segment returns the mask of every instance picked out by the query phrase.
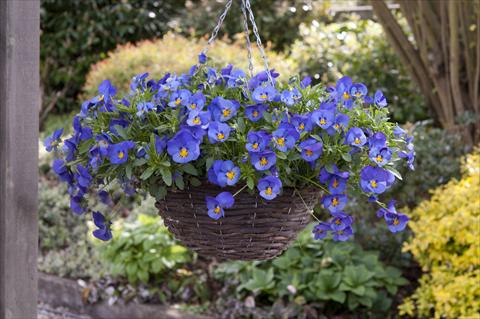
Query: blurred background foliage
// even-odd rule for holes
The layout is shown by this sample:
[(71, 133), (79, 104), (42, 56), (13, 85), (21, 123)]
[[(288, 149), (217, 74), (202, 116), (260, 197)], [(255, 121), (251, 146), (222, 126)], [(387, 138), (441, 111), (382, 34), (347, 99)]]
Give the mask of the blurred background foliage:
[[(478, 264), (473, 261), (471, 252), (479, 249), (471, 240), (472, 228), (478, 218), (473, 197), (479, 191), (468, 187), (475, 181), (472, 167), (478, 167), (478, 154), (470, 157), (462, 177), (462, 156), (469, 151), (461, 136), (435, 127), (425, 101), (388, 43), (380, 25), (372, 20), (371, 12), (359, 10), (361, 17), (348, 9), (368, 2), (352, 0), (339, 3), (326, 0), (264, 0), (252, 3), (262, 38), (267, 46), (270, 63), (285, 79), (294, 74), (311, 75), (314, 82), (334, 83), (341, 75), (348, 75), (372, 89), (382, 89), (389, 100), (393, 119), (414, 135), (416, 150), (416, 171), (403, 170), (404, 181), (395, 186), (386, 196), (398, 199), (400, 211), (410, 213), (414, 220), (411, 229), (393, 236), (376, 217), (374, 204), (352, 200), (347, 210), (356, 217), (355, 241), (341, 244), (313, 241), (308, 228), (284, 255), (274, 261), (219, 263), (214, 260), (206, 260), (181, 246), (166, 230), (156, 212), (153, 199), (140, 194), (126, 199), (119, 188), (114, 195), (120, 217), (115, 225), (115, 238), (109, 246), (93, 240), (90, 234), (92, 224), (82, 222), (85, 216), (71, 216), (66, 188), (57, 181), (50, 170), (51, 156), (41, 150), (39, 190), (39, 270), (66, 277), (87, 280), (98, 289), (89, 299), (90, 303), (98, 300), (177, 304), (188, 311), (253, 318), (322, 316), (385, 318), (398, 317), (397, 306), (409, 295), (400, 309), (403, 315), (425, 317), (456, 317), (478, 312), (478, 286)], [(57, 128), (68, 126), (73, 113), (78, 112), (82, 100), (95, 95), (99, 83), (107, 77), (125, 94), (132, 75), (148, 71), (156, 78), (168, 71), (185, 72), (196, 61), (225, 1), (209, 0), (71, 0), (41, 0), (41, 72), (43, 99), (41, 137)], [(209, 55), (217, 67), (230, 63), (246, 68), (246, 53), (238, 5), (236, 1)], [(262, 67), (257, 55), (256, 71)], [(104, 208), (94, 200), (93, 207)], [(402, 253), (404, 241), (409, 242)]]

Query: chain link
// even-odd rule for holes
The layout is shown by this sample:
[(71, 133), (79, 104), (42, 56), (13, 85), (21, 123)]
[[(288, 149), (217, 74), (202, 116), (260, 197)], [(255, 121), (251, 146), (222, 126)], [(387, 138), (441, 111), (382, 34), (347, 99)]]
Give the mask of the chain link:
[(206, 47), (203, 49), (202, 53), (206, 54), (208, 51), (209, 47), (213, 42), (216, 38), (221, 27), (228, 12), (232, 5), (233, 1), (234, 0), (228, 0), (226, 4), (225, 8), (222, 14), (220, 15), (216, 25), (213, 30), (211, 36), (208, 41)]
[(264, 49), (258, 30), (251, 7), (250, 2), (250, 0), (242, 0), (245, 1), (245, 6), (249, 14), (250, 21), (252, 25), (253, 32), (256, 38), (257, 46), (260, 52), (262, 58), (264, 62), (264, 64), (268, 78), (271, 84), (274, 85), (274, 82), (269, 69), (268, 60), (266, 55)]
[(252, 51), (249, 33), (248, 20), (247, 14), (245, 6), (245, 0), (241, 0), (241, 8), (243, 16), (243, 21), (247, 46), (248, 56), (248, 60), (249, 64), (248, 69), (249, 67), (249, 73), (250, 77), (253, 77), (254, 70), (253, 69), (253, 62)]

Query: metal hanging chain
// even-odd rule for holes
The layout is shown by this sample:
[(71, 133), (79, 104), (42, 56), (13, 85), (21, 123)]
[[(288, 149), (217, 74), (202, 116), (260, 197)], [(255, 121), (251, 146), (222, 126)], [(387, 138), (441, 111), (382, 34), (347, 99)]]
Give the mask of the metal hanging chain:
[(250, 78), (251, 77), (253, 77), (254, 70), (253, 69), (253, 62), (252, 51), (249, 33), (248, 20), (246, 9), (245, 0), (241, 0), (241, 8), (243, 16), (243, 22), (245, 34), (246, 41), (247, 45), (248, 57), (249, 67), (248, 65), (249, 71)]
[(272, 76), (271, 76), (267, 58), (264, 49), (258, 30), (251, 7), (250, 2), (250, 0), (241, 0), (245, 2), (245, 6), (249, 14), (250, 21), (252, 25), (253, 32), (256, 38), (257, 46), (260, 52), (262, 58), (264, 62), (264, 64), (268, 78), (271, 84), (274, 85), (274, 82)]
[(217, 24), (214, 28), (205, 48), (203, 49), (202, 53), (205, 54), (208, 52), (209, 47), (213, 42), (216, 38), (219, 30), (221, 27), (228, 12), (232, 5), (233, 0), (228, 0), (226, 4), (225, 8), (223, 12), (219, 17)]

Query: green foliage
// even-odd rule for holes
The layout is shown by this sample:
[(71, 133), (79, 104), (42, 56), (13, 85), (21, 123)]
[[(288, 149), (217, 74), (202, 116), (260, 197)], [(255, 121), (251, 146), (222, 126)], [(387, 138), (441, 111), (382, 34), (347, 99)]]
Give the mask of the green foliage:
[[(97, 89), (102, 80), (109, 79), (119, 90), (118, 97), (129, 92), (129, 85), (133, 75), (149, 72), (151, 78), (160, 78), (168, 72), (180, 74), (188, 71), (198, 58), (198, 54), (204, 49), (206, 42), (202, 39), (189, 39), (173, 33), (168, 33), (161, 39), (141, 42), (136, 45), (129, 44), (119, 47), (114, 51), (109, 53), (108, 57), (92, 67), (87, 77), (84, 89), (85, 96), (90, 98), (98, 94)], [(225, 41), (217, 40), (209, 51), (209, 59), (213, 64), (213, 66), (222, 67), (230, 63), (246, 70), (248, 65), (247, 54), (244, 44), (245, 39), (241, 38), (232, 43)], [(267, 52), (271, 66), (276, 68), (284, 80), (293, 73), (296, 68), (295, 64), (287, 59), (284, 55), (272, 52)], [(258, 50), (254, 49), (254, 58), (258, 61), (257, 70), (263, 67), (263, 63), (260, 62)]]
[(411, 316), (428, 317), (443, 318), (472, 318), (480, 314), (480, 284), (480, 244), (479, 240), (480, 204), (480, 149), (477, 148), (468, 158), (464, 166), (461, 181), (453, 180), (446, 185), (435, 190), (431, 199), (422, 203), (411, 212), (412, 219), (410, 226), (415, 236), (404, 246), (405, 250), (411, 252), (422, 267), (425, 272), (420, 281), (420, 286), (412, 296), (408, 298), (400, 308), (402, 314), (407, 314)]
[(148, 1), (138, 0), (125, 0), (121, 1), (109, 0), (41, 0), (41, 75), (43, 94), (43, 104), (55, 103), (58, 111), (70, 111), (77, 105), (76, 98), (83, 84), (90, 65), (105, 57), (105, 53), (122, 43), (133, 42), (143, 39), (161, 36), (169, 28), (167, 22), (184, 7), (185, 0)]
[(311, 24), (301, 24), (300, 29), (301, 38), (292, 45), (290, 58), (298, 64), (300, 73), (313, 76), (325, 82), (335, 82), (340, 76), (345, 75), (351, 76), (354, 81), (362, 82), (370, 88), (381, 89), (388, 100), (392, 111), (393, 119), (401, 123), (418, 121), (427, 117), (426, 102), (407, 73), (401, 62), (388, 42), (380, 24), (369, 20), (361, 20), (355, 16), (351, 16), (347, 21), (326, 24), (315, 22)]
[(128, 278), (129, 282), (134, 283), (154, 281), (165, 277), (167, 273), (172, 272), (177, 268), (181, 267), (192, 260), (193, 256), (186, 248), (177, 244), (168, 231), (163, 225), (160, 218), (139, 214), (136, 220), (132, 223), (126, 222), (117, 230), (113, 240), (107, 245), (99, 245), (102, 258), (108, 263), (112, 274), (119, 275)]
[(384, 265), (379, 261), (377, 253), (362, 250), (360, 246), (350, 242), (338, 243), (327, 241), (313, 241), (311, 234), (310, 226), (283, 255), (271, 261), (255, 262), (230, 262), (219, 265), (214, 274), (217, 279), (228, 281), (231, 289), (235, 291), (237, 297), (243, 299), (252, 293), (256, 300), (272, 303), (282, 299), (298, 305), (306, 304), (317, 305), (325, 315), (333, 315), (346, 309), (360, 311), (386, 312), (389, 308), (392, 301), (388, 295), (395, 295), (399, 286), (406, 284), (405, 280), (398, 269)]

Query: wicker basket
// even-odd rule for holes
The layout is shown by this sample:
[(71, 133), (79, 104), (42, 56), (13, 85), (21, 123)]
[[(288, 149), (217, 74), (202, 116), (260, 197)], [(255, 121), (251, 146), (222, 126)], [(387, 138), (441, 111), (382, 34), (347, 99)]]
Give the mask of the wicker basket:
[(157, 202), (156, 206), (166, 226), (175, 237), (185, 245), (203, 256), (215, 257), (219, 260), (261, 260), (270, 259), (282, 253), (296, 237), (298, 232), (302, 230), (310, 220), (310, 216), (305, 204), (311, 209), (318, 201), (320, 194), (319, 190), (309, 189), (299, 191), (300, 195), (291, 188), (284, 188), (282, 195), (271, 201), (267, 201), (257, 195), (252, 195), (247, 191), (240, 192), (235, 198), (235, 205), (225, 211), (225, 216), (216, 222), (208, 216), (205, 201), (206, 196), (215, 196), (225, 190), (210, 184), (203, 184), (202, 186), (182, 191), (172, 191), (168, 193), (165, 200)]

